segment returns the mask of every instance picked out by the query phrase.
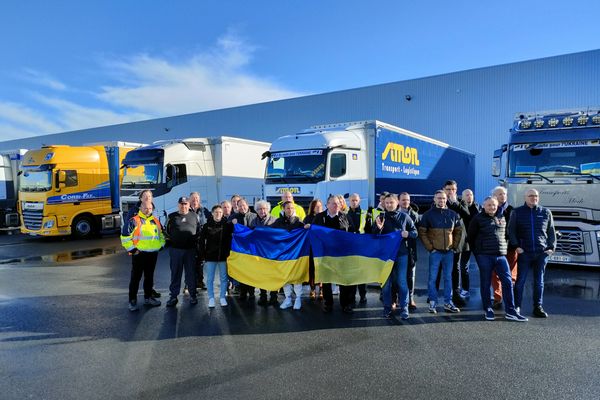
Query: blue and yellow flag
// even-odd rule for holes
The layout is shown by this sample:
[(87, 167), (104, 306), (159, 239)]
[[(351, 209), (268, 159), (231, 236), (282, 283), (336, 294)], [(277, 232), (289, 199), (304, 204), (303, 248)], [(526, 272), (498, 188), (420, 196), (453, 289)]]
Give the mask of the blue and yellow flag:
[(401, 232), (395, 232), (383, 235), (361, 234), (356, 234), (315, 225), (311, 225), (310, 232), (310, 241), (315, 263), (315, 282), (336, 283), (344, 285), (350, 285), (377, 282), (383, 286), (390, 275), (402, 239)]
[(232, 278), (248, 285), (272, 291), (278, 290), (286, 284), (307, 282), (309, 278), (308, 274), (309, 264), (309, 242), (307, 238), (309, 230), (299, 229), (289, 232), (282, 229), (259, 227), (253, 230), (239, 224), (235, 224), (230, 256), (227, 260), (228, 268), (228, 273)]

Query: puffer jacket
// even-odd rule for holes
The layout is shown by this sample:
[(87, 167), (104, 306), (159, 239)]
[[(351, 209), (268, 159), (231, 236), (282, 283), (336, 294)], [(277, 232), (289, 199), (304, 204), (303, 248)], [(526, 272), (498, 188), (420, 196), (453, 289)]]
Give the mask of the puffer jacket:
[(556, 236), (552, 213), (549, 209), (539, 206), (532, 208), (525, 204), (514, 209), (511, 215), (509, 223), (509, 238), (511, 246), (522, 248), (525, 252), (534, 253), (541, 253), (547, 250), (555, 250), (556, 246)]
[(480, 212), (470, 222), (468, 230), (468, 239), (471, 250), (474, 254), (493, 255), (506, 255), (507, 251), (506, 228), (507, 228), (506, 221), (504, 217), (491, 216), (484, 212)]
[(281, 216), (275, 220), (276, 221), (269, 226), (273, 228), (285, 229), (289, 231), (296, 229), (303, 228), (304, 224), (298, 216), (294, 216), (290, 218), (285, 216)]
[(453, 250), (458, 251), (464, 234), (464, 230), (462, 222), (458, 214), (450, 209), (433, 207), (423, 214), (418, 229), (419, 236), (426, 250), (430, 252), (434, 250), (443, 251)]

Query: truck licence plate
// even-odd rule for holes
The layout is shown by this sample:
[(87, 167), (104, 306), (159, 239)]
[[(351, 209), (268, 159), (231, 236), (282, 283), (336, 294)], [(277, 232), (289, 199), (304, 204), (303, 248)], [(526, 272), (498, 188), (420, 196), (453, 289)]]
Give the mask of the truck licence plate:
[(553, 262), (570, 262), (571, 260), (572, 259), (568, 256), (556, 255), (552, 255), (550, 256), (548, 261)]

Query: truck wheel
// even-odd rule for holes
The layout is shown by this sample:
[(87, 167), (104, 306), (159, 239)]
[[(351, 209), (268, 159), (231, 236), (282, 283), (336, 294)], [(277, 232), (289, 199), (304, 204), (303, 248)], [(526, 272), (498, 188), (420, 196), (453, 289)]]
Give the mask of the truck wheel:
[(76, 218), (73, 224), (72, 229), (72, 233), (74, 237), (79, 238), (89, 238), (92, 234), (94, 230), (94, 226), (92, 221), (90, 217), (86, 216), (81, 216)]

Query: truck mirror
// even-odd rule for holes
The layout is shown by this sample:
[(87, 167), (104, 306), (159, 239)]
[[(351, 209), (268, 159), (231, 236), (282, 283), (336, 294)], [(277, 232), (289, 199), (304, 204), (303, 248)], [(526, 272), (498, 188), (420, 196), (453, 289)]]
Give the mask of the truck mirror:
[(501, 173), (501, 158), (499, 157), (494, 157), (492, 161), (492, 176), (495, 177), (499, 177)]
[(64, 184), (66, 181), (66, 172), (61, 170), (57, 172), (58, 176), (58, 180), (59, 184), (62, 183)]

